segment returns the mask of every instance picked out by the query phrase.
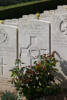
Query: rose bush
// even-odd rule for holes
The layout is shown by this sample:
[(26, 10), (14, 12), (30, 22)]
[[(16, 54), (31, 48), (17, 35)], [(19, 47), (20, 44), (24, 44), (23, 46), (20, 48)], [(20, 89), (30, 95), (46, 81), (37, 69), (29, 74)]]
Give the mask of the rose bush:
[[(60, 82), (55, 81), (58, 79), (56, 77), (58, 69), (57, 71), (56, 66), (57, 61), (54, 56), (54, 51), (51, 56), (50, 54), (50, 56), (45, 54), (40, 56), (40, 61), (38, 62), (35, 61), (34, 64), (34, 66), (31, 66), (21, 67), (21, 69), (19, 69), (19, 66), (18, 66), (12, 70), (12, 76), (11, 74), (12, 80), (12, 82), (15, 86), (18, 91), (20, 91), (20, 94), (22, 94), (29, 100), (34, 100), (34, 98), (37, 99), (45, 96), (46, 97), (49, 95), (56, 95), (60, 90), (60, 84), (61, 86)], [(18, 63), (21, 63), (19, 59)]]

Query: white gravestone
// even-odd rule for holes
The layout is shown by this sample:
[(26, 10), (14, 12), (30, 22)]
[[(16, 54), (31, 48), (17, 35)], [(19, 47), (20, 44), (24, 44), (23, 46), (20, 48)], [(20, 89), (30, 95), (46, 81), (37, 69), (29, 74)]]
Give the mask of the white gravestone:
[(9, 27), (9, 24), (8, 26), (4, 25), (1, 25), (0, 23), (0, 75), (4, 76), (5, 77), (10, 77), (10, 73), (12, 72), (8, 71), (14, 67), (14, 65), (16, 57), (16, 29)]
[(51, 11), (45, 11), (41, 14), (40, 15), (40, 19), (45, 18), (45, 20), (48, 16), (49, 18), (56, 13), (55, 12), (54, 10), (49, 10)]
[(49, 25), (43, 22), (41, 22), (38, 20), (31, 20), (29, 21), (21, 22), (19, 26), (20, 27), (19, 32), (19, 38), (20, 38), (19, 42), (20, 40), (19, 45), (20, 45), (19, 48), (20, 46), (19, 50), (21, 54), (21, 57), (23, 63), (24, 61), (25, 65), (31, 65), (34, 63), (32, 62), (36, 60), (40, 57), (38, 56), (47, 52), (48, 54), (49, 50)]
[(57, 55), (59, 62), (60, 60), (60, 67), (59, 68), (62, 75), (67, 79), (67, 14), (62, 15), (60, 16), (61, 15), (55, 16), (53, 18), (52, 29), (52, 33), (51, 37), (52, 41), (51, 40), (52, 44), (52, 51), (56, 51), (56, 57)]
[(19, 23), (19, 19), (13, 19), (11, 20), (4, 20), (4, 24), (11, 25), (17, 25)]

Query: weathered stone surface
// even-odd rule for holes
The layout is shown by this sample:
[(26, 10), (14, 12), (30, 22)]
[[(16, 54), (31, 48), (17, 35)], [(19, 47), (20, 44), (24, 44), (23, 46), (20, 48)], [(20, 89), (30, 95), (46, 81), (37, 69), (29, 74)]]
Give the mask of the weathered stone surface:
[[(36, 15), (33, 14), (29, 15), (25, 15), (21, 18), (17, 19), (7, 20), (4, 21), (4, 24), (8, 25), (7, 27), (1, 26), (0, 24), (0, 67), (0, 75), (9, 76), (7, 74), (14, 64), (16, 57), (16, 29), (12, 28), (9, 28), (9, 26), (10, 25), (17, 25), (19, 30), (19, 55), (21, 55), (22, 62), (26, 63), (23, 65), (28, 65), (33, 64), (33, 61), (37, 59), (39, 55), (45, 53), (45, 52), (49, 52), (49, 24), (48, 24), (43, 21), (47, 21), (51, 23), (51, 47), (52, 51), (56, 50), (61, 57), (58, 57), (58, 58), (61, 63), (62, 67), (60, 67), (60, 70), (64, 77), (67, 78), (67, 71), (66, 73), (67, 67), (67, 62), (66, 64), (67, 58), (67, 53), (66, 55), (67, 49), (67, 7), (66, 5), (64, 6), (59, 6), (56, 10), (44, 11), (44, 12), (40, 14), (40, 18), (38, 21)], [(39, 20), (43, 20), (42, 22)], [(63, 72), (61, 71), (62, 69), (63, 71)], [(6, 31), (6, 35), (5, 33)], [(7, 67), (8, 66), (10, 67)]]
[(0, 75), (3, 75), (5, 77), (9, 77), (10, 75), (10, 71), (8, 71), (14, 67), (14, 63), (16, 58), (16, 29), (9, 27), (9, 24), (7, 27), (5, 24), (3, 25), (0, 24), (0, 70), (1, 68), (0, 73), (1, 71)]
[(63, 14), (65, 15), (61, 15), (55, 16), (53, 17), (52, 28), (52, 33), (51, 37), (52, 43), (51, 41), (52, 45), (51, 43), (52, 47), (52, 51), (56, 51), (56, 56), (60, 63), (58, 63), (60, 64), (56, 66), (59, 68), (59, 71), (64, 78), (67, 79), (67, 71), (66, 73), (67, 67), (67, 16), (66, 18), (67, 14)]
[(27, 65), (29, 65), (33, 63), (33, 60), (37, 59), (40, 53), (50, 52), (49, 51), (49, 25), (45, 23), (38, 20), (29, 20), (31, 21), (26, 21), (23, 23), (24, 22), (20, 23), (19, 35), (20, 41), (19, 39), (20, 49), (19, 47), (20, 51), (21, 53), (22, 51), (21, 56), (23, 57), (21, 57), (23, 62)]
[(45, 11), (40, 15), (40, 19), (43, 18), (51, 17), (51, 16), (55, 14), (55, 10), (51, 10), (49, 11)]

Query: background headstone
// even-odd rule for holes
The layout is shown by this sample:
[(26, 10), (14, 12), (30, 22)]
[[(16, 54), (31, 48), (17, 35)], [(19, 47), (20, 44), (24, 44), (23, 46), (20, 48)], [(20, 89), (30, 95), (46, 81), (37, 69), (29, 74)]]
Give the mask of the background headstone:
[(14, 65), (16, 57), (16, 29), (15, 28), (11, 28), (8, 24), (8, 26), (4, 25), (6, 24), (2, 25), (0, 23), (0, 68), (1, 70), (0, 71), (3, 71), (1, 72), (2, 76), (6, 77), (10, 77), (10, 71), (8, 71), (14, 67)]
[(65, 15), (61, 15), (55, 16), (53, 17), (52, 26), (52, 33), (51, 38), (52, 42), (51, 40), (52, 46), (52, 51), (56, 51), (56, 56), (59, 61), (59, 65), (58, 63), (57, 67), (59, 70), (59, 75), (65, 78), (61, 78), (64, 79), (62, 80), (67, 79), (67, 14), (63, 14)]

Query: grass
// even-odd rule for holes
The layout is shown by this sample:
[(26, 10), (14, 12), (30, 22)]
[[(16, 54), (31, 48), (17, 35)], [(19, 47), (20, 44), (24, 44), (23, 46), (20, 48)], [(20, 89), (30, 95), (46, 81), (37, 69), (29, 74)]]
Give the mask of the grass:
[(50, 0), (37, 0), (35, 1), (27, 2), (23, 3), (19, 3), (14, 5), (6, 6), (0, 6), (0, 11), (2, 11), (14, 8), (26, 6), (36, 4), (48, 1), (52, 1)]

